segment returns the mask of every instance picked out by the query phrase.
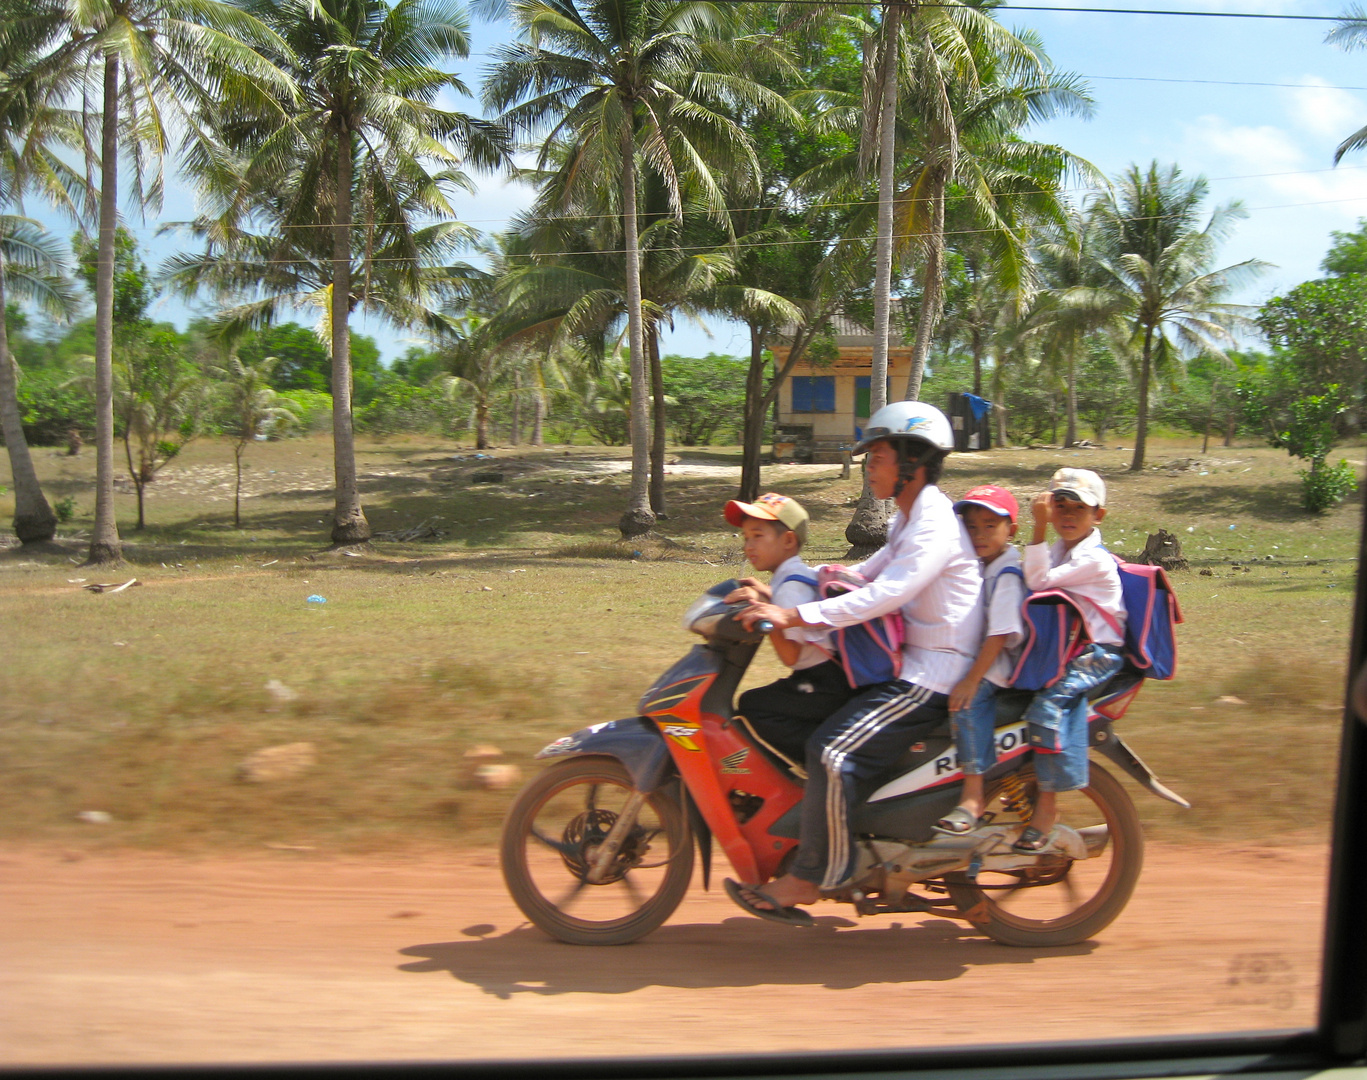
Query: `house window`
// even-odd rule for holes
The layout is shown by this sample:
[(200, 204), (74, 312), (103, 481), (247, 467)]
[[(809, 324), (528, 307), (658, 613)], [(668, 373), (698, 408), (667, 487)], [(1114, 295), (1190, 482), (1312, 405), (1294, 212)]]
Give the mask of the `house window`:
[(791, 378), (792, 388), (792, 412), (797, 413), (835, 413), (835, 376), (795, 376)]
[[(866, 418), (870, 417), (871, 391), (871, 376), (857, 376), (855, 380), (855, 417)], [(891, 378), (888, 377), (888, 386), (887, 399), (891, 401)]]

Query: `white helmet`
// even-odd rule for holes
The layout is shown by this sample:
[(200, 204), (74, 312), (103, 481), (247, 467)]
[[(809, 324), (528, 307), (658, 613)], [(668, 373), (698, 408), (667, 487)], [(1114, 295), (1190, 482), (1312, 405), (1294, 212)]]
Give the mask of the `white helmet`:
[(853, 450), (853, 454), (862, 454), (875, 442), (883, 439), (898, 440), (906, 439), (924, 442), (944, 452), (951, 452), (954, 448), (953, 432), (949, 421), (940, 410), (924, 402), (906, 400), (887, 404), (873, 415), (863, 429), (862, 437)]

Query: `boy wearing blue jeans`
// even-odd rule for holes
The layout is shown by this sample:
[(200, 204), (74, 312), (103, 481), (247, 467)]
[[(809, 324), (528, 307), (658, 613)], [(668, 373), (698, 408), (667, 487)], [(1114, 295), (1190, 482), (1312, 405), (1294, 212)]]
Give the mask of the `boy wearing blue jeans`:
[(995, 736), (997, 690), (1010, 684), (1017, 649), (1023, 637), (1022, 606), (1025, 594), (1020, 555), (1011, 543), (1017, 529), (1018, 503), (1008, 490), (992, 484), (970, 489), (953, 507), (962, 518), (970, 540), (982, 566), (983, 586), (979, 603), (985, 618), (985, 637), (973, 665), (950, 693), (949, 704), (959, 762), (965, 777), (959, 805), (938, 821), (936, 828), (950, 834), (965, 834), (978, 826), (984, 807), (984, 775), (996, 761)]
[[(1049, 848), (1058, 817), (1057, 793), (1085, 788), (1089, 781), (1085, 695), (1120, 671), (1126, 614), (1116, 561), (1103, 546), (1098, 524), (1106, 515), (1106, 487), (1101, 477), (1091, 470), (1064, 468), (1054, 473), (1048, 491), (1033, 498), (1031, 509), (1034, 521), (1033, 538), (1024, 555), (1024, 580), (1031, 592), (1059, 589), (1078, 601), (1090, 641), (1056, 683), (1037, 692), (1023, 717), (1029, 724), (1029, 739), (1034, 755), (1039, 794), (1031, 821), (1012, 848), (1033, 854)], [(1058, 540), (1046, 546), (1046, 530), (1051, 524)]]

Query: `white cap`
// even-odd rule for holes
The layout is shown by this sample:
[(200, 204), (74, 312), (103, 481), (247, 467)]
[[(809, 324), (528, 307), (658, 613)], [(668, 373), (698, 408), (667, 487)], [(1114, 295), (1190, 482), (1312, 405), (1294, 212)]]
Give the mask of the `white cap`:
[(1061, 468), (1051, 478), (1049, 489), (1050, 494), (1062, 495), (1076, 500), (1088, 506), (1102, 507), (1106, 505), (1106, 484), (1097, 473), (1091, 470), (1071, 468)]

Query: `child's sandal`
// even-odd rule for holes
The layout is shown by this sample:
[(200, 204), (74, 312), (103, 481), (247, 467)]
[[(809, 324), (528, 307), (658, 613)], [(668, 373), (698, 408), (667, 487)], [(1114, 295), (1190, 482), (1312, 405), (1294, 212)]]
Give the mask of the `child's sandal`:
[(1035, 854), (1048, 847), (1050, 840), (1049, 834), (1042, 832), (1033, 826), (1027, 826), (1022, 832), (1019, 837), (1012, 845), (1012, 850), (1024, 854)]

